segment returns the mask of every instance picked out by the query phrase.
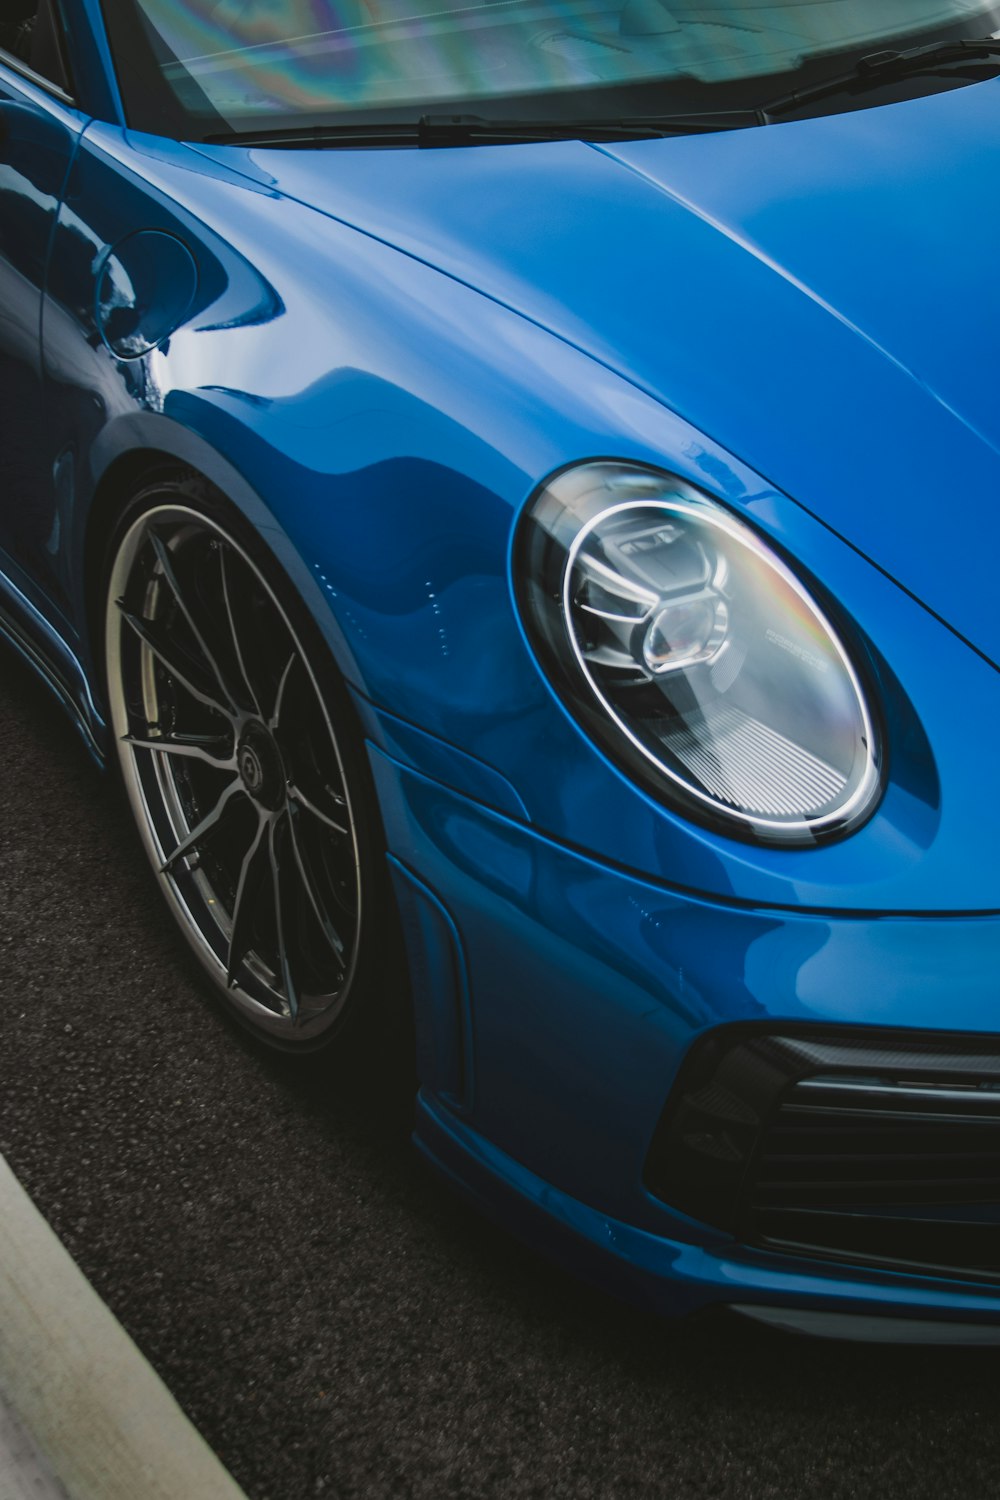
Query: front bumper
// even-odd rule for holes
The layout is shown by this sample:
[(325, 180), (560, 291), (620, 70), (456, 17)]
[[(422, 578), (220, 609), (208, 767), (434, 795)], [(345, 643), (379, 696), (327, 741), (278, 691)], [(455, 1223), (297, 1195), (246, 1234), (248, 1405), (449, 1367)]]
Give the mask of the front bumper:
[(940, 1031), (983, 1038), (997, 1033), (1000, 918), (850, 917), (723, 904), (638, 878), (553, 842), (527, 826), (403, 765), (372, 745), (370, 750), (414, 973), (421, 1093), (416, 1135), (421, 1150), (493, 1215), (591, 1280), (664, 1312), (685, 1313), (716, 1303), (1000, 1323), (1000, 1289), (974, 1281), (853, 1266), (753, 1248), (661, 1201), (645, 1185), (650, 1148), (679, 1069), (696, 1039), (728, 1023)]
[[(774, 1327), (821, 1336), (879, 1341), (954, 1344), (1000, 1344), (1000, 1298), (987, 1291), (925, 1278), (869, 1274), (846, 1267), (817, 1267), (716, 1242), (704, 1244), (636, 1229), (566, 1195), (499, 1150), (423, 1091), (418, 1099), (414, 1139), (423, 1157), (487, 1216), (591, 1284), (662, 1316), (686, 1316), (721, 1305)], [(687, 1233), (691, 1226), (678, 1224), (677, 1233)]]

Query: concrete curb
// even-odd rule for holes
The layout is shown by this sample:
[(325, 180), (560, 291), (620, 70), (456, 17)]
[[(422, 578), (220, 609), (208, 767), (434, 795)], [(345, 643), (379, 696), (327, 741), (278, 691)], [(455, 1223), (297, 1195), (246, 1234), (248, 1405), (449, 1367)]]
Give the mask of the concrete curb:
[(66, 1493), (70, 1500), (247, 1500), (177, 1404), (171, 1394), (84, 1277), (0, 1157), (0, 1418), (0, 1500), (25, 1494), (43, 1500)]
[(0, 1500), (68, 1500), (65, 1489), (54, 1477), (29, 1435), (5, 1400), (0, 1395)]

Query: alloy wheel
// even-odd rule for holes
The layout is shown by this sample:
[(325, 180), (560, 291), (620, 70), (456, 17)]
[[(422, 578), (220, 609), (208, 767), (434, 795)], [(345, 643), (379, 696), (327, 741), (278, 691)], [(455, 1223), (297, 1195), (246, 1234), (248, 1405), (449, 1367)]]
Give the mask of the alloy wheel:
[(314, 1044), (335, 1028), (348, 1002), (358, 961), (363, 885), (356, 812), (341, 744), (309, 654), (265, 573), (223, 525), (184, 504), (154, 502), (131, 523), (118, 544), (109, 575), (106, 630), (109, 705), (124, 781), (142, 838), (172, 910), (202, 963), (243, 1024), (281, 1046)]

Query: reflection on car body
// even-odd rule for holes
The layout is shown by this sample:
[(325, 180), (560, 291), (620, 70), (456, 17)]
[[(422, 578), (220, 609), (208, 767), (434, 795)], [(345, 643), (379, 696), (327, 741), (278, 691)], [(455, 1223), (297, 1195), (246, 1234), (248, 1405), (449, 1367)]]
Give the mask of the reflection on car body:
[(580, 1273), (669, 1314), (723, 1303), (778, 1325), (855, 1337), (1000, 1340), (1000, 1041), (995, 977), (1000, 906), (989, 770), (1000, 723), (993, 571), (1000, 437), (995, 404), (998, 217), (984, 186), (1000, 168), (1000, 7), (956, 0), (677, 5), (655, 0), (438, 7), (146, 0), (0, 0), (0, 627), (60, 695), (98, 761), (117, 768), (158, 885), (218, 1004), (262, 1043), (297, 1055), (368, 1046), (416, 1033), (416, 1145), (471, 1198)]

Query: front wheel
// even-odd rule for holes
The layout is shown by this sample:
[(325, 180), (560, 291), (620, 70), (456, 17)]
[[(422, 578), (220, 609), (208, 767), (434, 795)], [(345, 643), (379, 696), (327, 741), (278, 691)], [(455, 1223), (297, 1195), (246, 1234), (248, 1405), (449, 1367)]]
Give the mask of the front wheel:
[(241, 1024), (270, 1046), (312, 1052), (331, 1043), (378, 1003), (391, 927), (373, 788), (347, 693), (312, 622), (285, 577), (253, 531), (200, 480), (160, 482), (135, 498), (118, 524), (106, 566), (105, 640), (108, 701), (121, 772), (139, 832), (171, 911), (223, 1002)]

